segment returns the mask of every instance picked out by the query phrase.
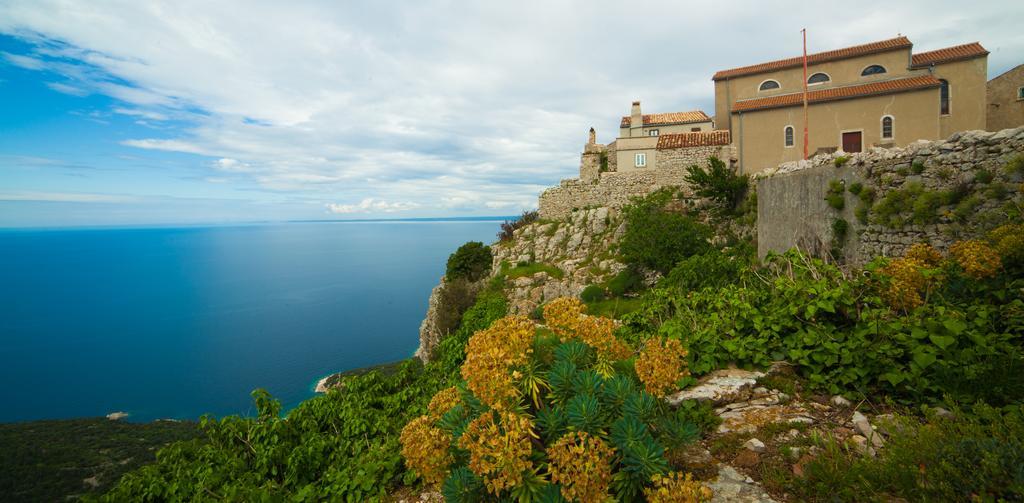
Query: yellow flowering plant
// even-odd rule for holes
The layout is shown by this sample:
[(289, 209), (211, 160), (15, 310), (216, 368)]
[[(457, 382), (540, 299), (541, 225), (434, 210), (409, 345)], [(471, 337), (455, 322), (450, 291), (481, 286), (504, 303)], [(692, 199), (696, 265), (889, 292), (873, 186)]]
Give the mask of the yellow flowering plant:
[(643, 349), (636, 361), (635, 366), (638, 377), (648, 392), (655, 396), (660, 397), (676, 389), (676, 383), (683, 377), (690, 375), (687, 366), (687, 351), (677, 339), (666, 339), (658, 337), (652, 337), (646, 341)]
[(684, 475), (679, 472), (673, 472), (667, 475), (658, 475), (652, 478), (652, 487), (644, 488), (644, 495), (649, 503), (703, 503), (710, 502), (713, 496), (713, 490), (698, 481), (693, 480), (692, 474), (688, 473)]

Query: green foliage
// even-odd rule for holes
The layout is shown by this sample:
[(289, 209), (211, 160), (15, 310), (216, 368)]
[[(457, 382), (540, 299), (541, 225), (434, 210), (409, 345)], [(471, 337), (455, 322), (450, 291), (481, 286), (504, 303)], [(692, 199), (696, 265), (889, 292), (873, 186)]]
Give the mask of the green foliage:
[(1018, 153), (1012, 158), (1004, 165), (1004, 170), (1006, 174), (1013, 175), (1019, 175), (1024, 174), (1024, 154)]
[(991, 182), (994, 178), (994, 174), (990, 171), (984, 169), (980, 169), (975, 173), (974, 182), (981, 184), (987, 184)]
[(607, 297), (607, 293), (604, 288), (598, 285), (589, 285), (580, 293), (580, 299), (587, 303), (597, 302), (603, 300)]
[[(101, 418), (38, 421), (14, 423), (0, 423), (0, 498), (12, 501), (66, 501), (77, 495), (100, 494), (110, 489), (124, 473), (155, 461), (155, 451), (169, 443), (194, 439), (201, 435), (196, 422), (160, 421), (148, 423), (133, 423), (125, 421), (113, 421)], [(85, 484), (86, 478), (96, 482), (96, 487)]]
[(856, 196), (860, 195), (864, 188), (863, 184), (859, 182), (855, 182), (850, 185), (847, 189), (850, 193)]
[(825, 199), (830, 207), (838, 211), (842, 210), (845, 206), (844, 186), (842, 180), (830, 180)]
[(709, 157), (707, 169), (694, 165), (688, 168), (685, 178), (698, 196), (709, 198), (714, 202), (717, 212), (721, 214), (731, 214), (743, 199), (748, 189), (749, 183), (749, 177), (737, 174), (730, 170), (723, 161), (715, 157)]
[[(952, 266), (943, 272), (948, 278), (942, 289), (932, 293), (927, 303), (906, 313), (894, 313), (880, 297), (879, 288), (887, 281), (878, 271), (880, 263), (870, 264), (866, 273), (845, 275), (839, 268), (792, 252), (770, 258), (750, 281), (680, 295), (662, 288), (648, 294), (643, 308), (624, 318), (628, 338), (653, 333), (681, 340), (690, 351), (690, 370), (699, 375), (732, 363), (765, 367), (777, 360), (791, 361), (811, 388), (833, 393), (852, 391), (884, 393), (907, 400), (935, 400), (955, 390), (958, 399), (967, 402), (987, 396), (978, 377), (954, 386), (948, 374), (957, 372), (965, 376), (996, 376), (1001, 355), (1020, 355), (1023, 342), (1018, 327), (1024, 323), (1024, 279), (1006, 275), (984, 280), (967, 280)], [(1019, 403), (1024, 397), (1004, 380), (1000, 386), (1008, 403)]]
[(733, 253), (726, 253), (717, 249), (711, 249), (704, 253), (689, 257), (679, 262), (659, 283), (659, 287), (677, 289), (683, 291), (693, 291), (711, 287), (716, 288), (731, 284), (739, 280), (742, 272), (749, 266), (751, 257)]
[(598, 316), (603, 316), (614, 319), (619, 319), (629, 313), (636, 311), (642, 306), (644, 301), (640, 298), (630, 298), (614, 297), (586, 304), (589, 313)]
[(977, 207), (981, 205), (983, 201), (982, 198), (975, 194), (967, 197), (960, 201), (955, 207), (953, 211), (954, 217), (957, 221), (963, 222), (969, 219), (976, 211)]
[(182, 501), (220, 499), (243, 501), (300, 500), (305, 501), (379, 501), (399, 483), (412, 480), (400, 458), (398, 436), (406, 421), (424, 412), (430, 399), (437, 391), (453, 384), (464, 357), (463, 348), (471, 334), (486, 327), (506, 313), (506, 301), (493, 287), (480, 294), (475, 304), (465, 312), (458, 330), (440, 343), (438, 360), (425, 366), (412, 359), (403, 364), (390, 377), (375, 371), (344, 379), (342, 391), (333, 391), (306, 401), (288, 413), (287, 419), (277, 417), (279, 404), (262, 391), (253, 392), (259, 414), (254, 418), (231, 416), (220, 419), (204, 418), (201, 424), (205, 442), (178, 442), (159, 451), (156, 463), (126, 475), (103, 500), (110, 501)]
[(685, 215), (667, 210), (666, 207), (673, 197), (674, 191), (670, 189), (663, 189), (643, 198), (637, 199), (623, 210), (627, 226), (626, 231), (620, 241), (620, 253), (627, 264), (649, 268), (665, 274), (679, 261), (692, 255), (700, 253), (709, 248), (708, 239), (711, 234), (710, 229)]
[(608, 156), (607, 152), (600, 152), (599, 157), (599, 173), (603, 173), (608, 171)]
[(924, 224), (930, 224), (938, 222), (943, 215), (941, 208), (947, 206), (956, 205), (969, 198), (970, 188), (965, 184), (959, 184), (949, 189), (941, 190), (928, 190), (920, 182), (908, 182), (902, 188), (889, 191), (886, 195), (871, 208), (874, 223), (893, 228), (901, 228), (905, 223)]
[(507, 220), (502, 223), (497, 237), (501, 243), (505, 243), (510, 241), (513, 239), (515, 230), (516, 230), (539, 220), (539, 213), (536, 211), (524, 211), (521, 216), (513, 220)]
[(788, 492), (800, 501), (986, 501), (1020, 501), (1024, 496), (1024, 423), (1021, 407), (1012, 407), (1002, 411), (978, 405), (970, 413), (962, 412), (951, 418), (931, 417), (923, 424), (911, 418), (899, 417), (886, 427), (892, 434), (877, 459), (863, 457), (833, 439), (823, 441), (822, 454), (806, 465), (802, 479), (789, 474), (785, 483)]
[(839, 168), (846, 164), (849, 160), (848, 156), (842, 155), (844, 156), (839, 156), (835, 158), (833, 162), (835, 167)]
[(492, 259), (491, 249), (480, 242), (467, 242), (458, 248), (455, 253), (449, 256), (447, 263), (446, 276), (449, 280), (464, 279), (471, 281), (475, 281), (481, 278), (490, 270)]
[(615, 297), (619, 297), (634, 292), (643, 287), (643, 275), (633, 267), (627, 267), (621, 271), (608, 281), (607, 285), (609, 293)]
[(845, 219), (839, 218), (834, 218), (831, 225), (832, 235), (832, 242), (833, 256), (837, 257), (841, 256), (841, 251), (845, 243), (849, 227), (849, 223)]
[(911, 171), (915, 174), (921, 174), (925, 169), (925, 165), (920, 161), (914, 161), (911, 166)]
[(858, 222), (862, 224), (869, 224), (869, 214), (870, 208), (866, 205), (858, 205), (854, 210), (854, 215)]

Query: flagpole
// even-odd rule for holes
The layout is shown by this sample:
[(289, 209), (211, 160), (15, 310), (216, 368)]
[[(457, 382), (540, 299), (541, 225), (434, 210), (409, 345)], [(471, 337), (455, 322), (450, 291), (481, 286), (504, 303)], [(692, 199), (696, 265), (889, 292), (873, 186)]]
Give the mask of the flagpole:
[(807, 55), (806, 29), (801, 30), (803, 37), (803, 111), (804, 115), (803, 146), (803, 159), (808, 159), (808, 95), (807, 72), (808, 68)]

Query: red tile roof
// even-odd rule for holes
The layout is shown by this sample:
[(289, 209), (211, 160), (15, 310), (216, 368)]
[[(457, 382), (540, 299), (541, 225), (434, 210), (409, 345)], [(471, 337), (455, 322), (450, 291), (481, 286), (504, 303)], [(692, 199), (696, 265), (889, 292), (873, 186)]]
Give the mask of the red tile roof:
[(728, 145), (731, 141), (729, 130), (713, 130), (715, 131), (697, 132), (659, 135), (657, 150), (665, 149), (708, 146)]
[[(808, 55), (808, 64), (814, 64), (895, 50), (912, 47), (910, 40), (903, 35), (895, 38), (886, 40), (823, 52)], [(802, 66), (802, 56), (790, 58), (753, 65), (720, 71), (714, 74), (713, 80), (717, 81), (722, 79), (755, 74)]]
[[(704, 122), (712, 120), (703, 111), (698, 110), (694, 111), (654, 114), (644, 114), (642, 118), (644, 126), (648, 126), (685, 123)], [(631, 127), (631, 117), (626, 116), (621, 119), (620, 128)]]
[[(866, 96), (888, 94), (937, 87), (941, 85), (939, 80), (930, 75), (923, 75), (914, 77), (869, 83), (865, 84), (812, 91), (808, 93), (808, 103), (817, 103), (841, 100)], [(741, 112), (802, 105), (803, 100), (802, 93), (787, 94), (755, 99), (741, 100), (733, 104), (732, 112)]]
[(920, 67), (935, 64), (968, 59), (985, 56), (990, 53), (978, 42), (971, 43), (935, 50), (912, 55), (912, 67)]

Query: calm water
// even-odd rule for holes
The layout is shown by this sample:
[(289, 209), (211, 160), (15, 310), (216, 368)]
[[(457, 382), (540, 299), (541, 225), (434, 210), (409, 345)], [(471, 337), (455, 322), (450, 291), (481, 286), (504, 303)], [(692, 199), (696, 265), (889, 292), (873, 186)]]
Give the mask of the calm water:
[(252, 413), (250, 390), (265, 387), (288, 408), (313, 395), (312, 386), (319, 377), (338, 371), (410, 357), (418, 345), (418, 327), (426, 309), (429, 292), (443, 273), (447, 256), (466, 240), (492, 242), (500, 223), (493, 221), (337, 223), (297, 223), (217, 227), (129, 229), (0, 231), (0, 421), (93, 416), (124, 410), (135, 420)]

